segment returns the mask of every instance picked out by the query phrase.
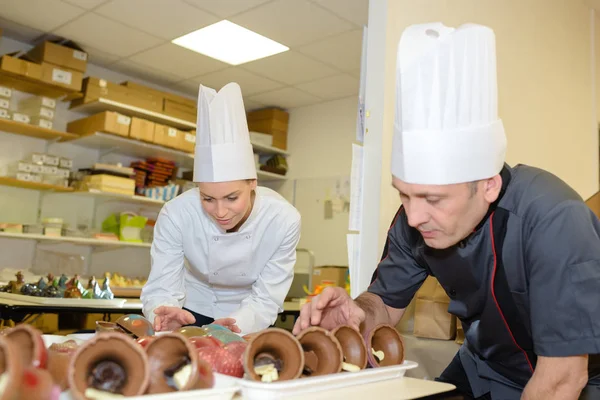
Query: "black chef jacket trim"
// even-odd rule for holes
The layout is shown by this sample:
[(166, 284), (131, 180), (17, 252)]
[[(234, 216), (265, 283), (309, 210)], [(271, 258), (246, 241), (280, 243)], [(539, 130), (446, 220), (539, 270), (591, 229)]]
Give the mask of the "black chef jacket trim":
[[(490, 284), (492, 297), (502, 319), (509, 333), (514, 344), (524, 355), (530, 370), (533, 374), (537, 360), (537, 356), (533, 351), (533, 342), (531, 336), (522, 321), (522, 317), (512, 297), (506, 274), (502, 260), (502, 251), (509, 214), (504, 208), (498, 208), (492, 214), (490, 222), (490, 234), (492, 242), (492, 249), (494, 261), (494, 265)], [(491, 367), (506, 376), (502, 371), (505, 367), (501, 366), (496, 363), (490, 363)], [(520, 383), (526, 384), (526, 381)]]
[(499, 174), (500, 174), (502, 181), (501, 189), (499, 193), (498, 197), (490, 206), (485, 216), (475, 228), (473, 232), (477, 231), (484, 226), (487, 221), (492, 215), (496, 209), (500, 201), (505, 194), (511, 179), (511, 174), (509, 168), (506, 163)]

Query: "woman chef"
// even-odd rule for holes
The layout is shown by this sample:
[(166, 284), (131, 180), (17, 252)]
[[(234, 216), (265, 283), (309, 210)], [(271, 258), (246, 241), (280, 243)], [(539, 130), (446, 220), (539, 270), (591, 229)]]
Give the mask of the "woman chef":
[(164, 205), (157, 219), (151, 251), (151, 269), (148, 281), (142, 290), (143, 314), (154, 323), (156, 331), (172, 330), (190, 324), (201, 326), (212, 322), (226, 326), (235, 332), (246, 334), (267, 328), (275, 322), (292, 282), (296, 257), (296, 248), (300, 235), (300, 216), (297, 210), (276, 192), (264, 187), (258, 187), (253, 149), (250, 141), (241, 89), (237, 83), (229, 83), (219, 92), (200, 85), (198, 101), (197, 140), (195, 151), (194, 180), (198, 187), (187, 191)]

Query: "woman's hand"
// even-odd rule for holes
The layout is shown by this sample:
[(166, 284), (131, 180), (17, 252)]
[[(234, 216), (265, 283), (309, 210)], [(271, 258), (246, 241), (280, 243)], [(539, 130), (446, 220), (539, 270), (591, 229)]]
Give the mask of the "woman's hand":
[(220, 325), (227, 328), (233, 332), (236, 333), (241, 333), (241, 329), (236, 325), (236, 320), (232, 318), (222, 318), (214, 321), (213, 324)]
[(173, 331), (185, 325), (193, 324), (196, 320), (194, 316), (190, 312), (177, 307), (169, 306), (162, 306), (155, 309), (154, 330), (158, 332), (163, 331)]

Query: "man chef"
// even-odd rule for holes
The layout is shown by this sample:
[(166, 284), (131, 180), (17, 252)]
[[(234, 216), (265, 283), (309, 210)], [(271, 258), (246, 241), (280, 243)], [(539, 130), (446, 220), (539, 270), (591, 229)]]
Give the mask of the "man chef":
[(506, 140), (502, 122), (497, 115), (497, 88), (494, 32), (487, 27), (470, 24), (455, 29), (436, 23), (407, 27), (399, 43), (397, 66), (397, 102), (392, 160), (393, 185), (398, 190), (402, 204), (390, 228), (382, 259), (374, 273), (370, 287), (354, 301), (340, 288), (329, 288), (302, 309), (294, 331), (316, 324), (328, 328), (348, 323), (367, 332), (378, 323), (397, 325), (414, 295), (428, 275), (436, 276), (450, 298), (449, 311), (461, 320), (466, 340), (439, 380), (453, 383), (466, 398), (491, 399), (555, 399), (600, 398), (598, 354), (600, 350), (600, 223), (576, 192), (555, 176), (543, 170), (523, 165), (512, 167), (505, 164)]
[(151, 272), (141, 295), (144, 315), (155, 324), (156, 330), (172, 330), (188, 324), (204, 325), (212, 322), (226, 326), (235, 332), (246, 334), (265, 329), (274, 323), (292, 283), (301, 221), (298, 211), (281, 196), (268, 188), (258, 187), (254, 155), (250, 140), (241, 90), (237, 83), (229, 83), (218, 92), (200, 85), (198, 101), (197, 136), (194, 165), (194, 179), (198, 187), (187, 191), (164, 205), (157, 220), (151, 251)]

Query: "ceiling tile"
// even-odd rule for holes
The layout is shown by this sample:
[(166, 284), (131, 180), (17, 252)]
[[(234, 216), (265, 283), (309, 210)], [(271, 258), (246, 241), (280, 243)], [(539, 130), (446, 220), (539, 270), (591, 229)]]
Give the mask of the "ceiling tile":
[(344, 71), (360, 69), (360, 65), (362, 48), (362, 29), (359, 29), (328, 38), (321, 41), (298, 48), (297, 51)]
[(162, 40), (145, 33), (93, 13), (89, 13), (61, 27), (54, 32), (67, 38), (75, 40), (83, 46), (88, 45), (92, 47), (121, 57), (125, 57), (135, 53), (160, 44)]
[(312, 0), (316, 3), (328, 9), (343, 18), (350, 21), (359, 26), (367, 25), (368, 19), (368, 0)]
[(63, 1), (89, 10), (99, 6), (106, 2), (108, 0), (63, 0)]
[(183, 0), (189, 4), (207, 11), (222, 18), (227, 18), (265, 3), (270, 0), (221, 0), (217, 1), (213, 0)]
[(197, 97), (199, 88), (199, 83), (196, 82), (192, 80), (184, 80), (186, 81), (181, 81), (174, 84), (173, 85), (173, 89), (188, 94), (188, 95)]
[(253, 100), (248, 99), (244, 99), (244, 104), (246, 112), (255, 110), (264, 107), (264, 104), (258, 102)]
[(44, 34), (44, 32), (36, 29), (31, 28), (13, 21), (7, 20), (6, 18), (0, 17), (0, 25), (3, 30), (3, 36), (21, 42), (21, 46), (17, 49), (4, 49), (6, 43), (2, 42), (4, 53), (20, 50), (22, 46), (22, 43), (31, 43)]
[(359, 79), (344, 74), (329, 77), (312, 82), (297, 85), (298, 88), (308, 93), (321, 98), (329, 100), (356, 95), (358, 95)]
[(194, 81), (218, 90), (230, 82), (235, 82), (239, 84), (242, 90), (244, 96), (247, 96), (276, 89), (282, 86), (282, 84), (257, 75), (253, 73), (240, 68), (232, 67), (195, 78)]
[(125, 1), (113, 0), (98, 8), (94, 12), (164, 39), (171, 40), (216, 22), (218, 22), (218, 18), (203, 11), (187, 4), (180, 0), (129, 0)]
[(258, 102), (267, 106), (273, 106), (285, 108), (293, 108), (321, 102), (321, 99), (295, 88), (287, 87), (289, 88), (280, 89), (273, 91), (252, 96), (249, 97), (249, 100)]
[(200, 54), (170, 43), (167, 43), (146, 51), (142, 52), (130, 57), (131, 60), (158, 70), (168, 72), (180, 77), (180, 79), (187, 79), (196, 77), (228, 67), (229, 65), (209, 57)]
[(120, 57), (91, 47), (89, 46), (85, 46), (84, 49), (88, 54), (88, 59), (89, 63), (96, 65), (105, 66), (109, 65), (117, 61)]
[(50, 31), (62, 25), (85, 12), (84, 9), (63, 2), (59, 0), (0, 0), (0, 13), (2, 17), (34, 29), (45, 31)]
[(258, 60), (242, 65), (242, 68), (280, 82), (291, 85), (314, 80), (336, 74), (336, 70), (326, 65), (311, 59), (301, 54), (292, 51), (288, 51), (264, 59)]
[(169, 85), (180, 80), (178, 76), (162, 71), (159, 71), (147, 66), (128, 60), (120, 60), (110, 66), (110, 69), (123, 73), (136, 78), (146, 80), (159, 85)]
[(355, 28), (351, 23), (340, 18), (319, 6), (304, 0), (277, 0), (236, 16), (229, 20), (290, 47), (302, 45), (317, 41), (325, 37), (333, 35)]

